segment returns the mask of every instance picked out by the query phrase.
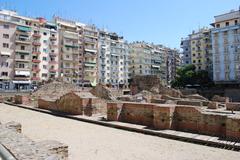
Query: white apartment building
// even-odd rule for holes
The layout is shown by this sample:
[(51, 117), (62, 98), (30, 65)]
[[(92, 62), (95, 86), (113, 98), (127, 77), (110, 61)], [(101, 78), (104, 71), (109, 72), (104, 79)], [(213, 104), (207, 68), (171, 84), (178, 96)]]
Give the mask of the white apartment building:
[(240, 10), (236, 11), (232, 11), (228, 13), (222, 14), (214, 17), (216, 21), (212, 24), (213, 28), (211, 34), (212, 38), (213, 66), (213, 79), (215, 83), (240, 83)]
[(104, 84), (111, 85), (112, 87), (116, 87), (127, 88), (128, 86), (128, 78), (129, 80), (128, 73), (129, 75), (128, 70), (129, 57), (128, 46), (126, 42), (123, 38), (119, 36), (115, 33), (111, 33), (106, 31), (101, 30), (100, 32), (99, 30), (99, 43), (98, 48), (99, 46), (98, 65), (98, 70), (99, 68), (98, 77), (98, 82)]

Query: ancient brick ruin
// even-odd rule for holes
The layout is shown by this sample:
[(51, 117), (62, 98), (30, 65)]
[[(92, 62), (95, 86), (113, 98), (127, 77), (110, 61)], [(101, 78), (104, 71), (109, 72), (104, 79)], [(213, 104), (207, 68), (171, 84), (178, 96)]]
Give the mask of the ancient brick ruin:
[(107, 119), (110, 121), (117, 121), (130, 123), (144, 125), (151, 128), (156, 129), (170, 129), (189, 132), (203, 134), (236, 140), (240, 140), (240, 112), (234, 113), (227, 111), (217, 111), (215, 112), (204, 107), (195, 106), (187, 105), (163, 104), (141, 103), (137, 103), (127, 102), (117, 103), (113, 102), (107, 104)]
[(43, 96), (38, 99), (38, 107), (42, 109), (46, 109), (56, 111), (58, 111), (70, 114), (77, 115), (85, 115), (90, 116), (94, 114), (101, 113), (106, 113), (106, 102), (94, 96), (89, 92), (70, 92), (60, 97), (53, 97)]

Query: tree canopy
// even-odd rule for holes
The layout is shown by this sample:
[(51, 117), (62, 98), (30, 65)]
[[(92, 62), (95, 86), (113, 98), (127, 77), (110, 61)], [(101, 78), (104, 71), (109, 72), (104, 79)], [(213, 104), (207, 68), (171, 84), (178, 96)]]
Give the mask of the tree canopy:
[(196, 69), (195, 65), (190, 64), (177, 69), (177, 75), (175, 79), (171, 83), (172, 87), (178, 88), (185, 87), (187, 86), (185, 85), (195, 85), (206, 86), (212, 83), (211, 79), (210, 79), (207, 71), (203, 70), (196, 71)]

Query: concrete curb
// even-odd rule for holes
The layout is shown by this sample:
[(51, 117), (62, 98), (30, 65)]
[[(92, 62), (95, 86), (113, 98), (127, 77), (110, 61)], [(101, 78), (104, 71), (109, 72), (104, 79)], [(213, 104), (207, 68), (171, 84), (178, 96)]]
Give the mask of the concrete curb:
[[(186, 136), (182, 135), (170, 134), (159, 131), (152, 130), (148, 129), (144, 129), (135, 127), (125, 126), (111, 123), (111, 121), (106, 122), (102, 121), (93, 120), (85, 118), (70, 116), (72, 115), (68, 115), (58, 112), (50, 112), (52, 111), (37, 108), (33, 108), (27, 107), (23, 105), (14, 104), (9, 102), (4, 102), (4, 103), (9, 105), (14, 106), (25, 109), (39, 112), (47, 114), (70, 119), (99, 125), (113, 128), (120, 129), (133, 132), (140, 133), (148, 135), (161, 137), (169, 139), (177, 140), (185, 142), (199, 144), (204, 145), (221, 148), (238, 151), (240, 150), (240, 143), (236, 142), (229, 141), (225, 140), (213, 141), (215, 140), (208, 140), (191, 137)], [(180, 132), (183, 133), (185, 132)], [(214, 138), (216, 137), (211, 137)]]

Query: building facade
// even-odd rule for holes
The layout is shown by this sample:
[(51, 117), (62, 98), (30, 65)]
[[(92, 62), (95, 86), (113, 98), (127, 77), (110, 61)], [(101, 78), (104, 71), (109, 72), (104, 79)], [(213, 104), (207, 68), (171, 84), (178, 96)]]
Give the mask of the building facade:
[(162, 80), (163, 84), (167, 84), (167, 71), (168, 73), (167, 64), (167, 57), (168, 51), (167, 47), (160, 45), (156, 45), (151, 43), (141, 42), (136, 42), (129, 44), (130, 61), (129, 74), (132, 77), (136, 75), (156, 75)]
[(99, 70), (98, 75), (98, 82), (102, 84), (109, 85), (113, 87), (117, 87), (126, 88), (128, 87), (128, 83), (129, 77), (128, 78), (129, 70), (128, 72), (129, 55), (128, 46), (126, 42), (123, 38), (119, 36), (115, 33), (111, 33), (100, 29), (99, 34), (99, 46), (98, 44), (99, 49), (98, 66)]
[(167, 60), (167, 73), (166, 71), (167, 75), (167, 83), (168, 85), (172, 83), (171, 82), (175, 79), (176, 75), (177, 68), (179, 68), (182, 64), (181, 65), (180, 51), (179, 51), (176, 49), (166, 48)]
[(212, 80), (213, 69), (212, 60), (212, 53), (211, 34), (211, 30), (207, 28), (203, 28), (196, 31), (198, 32), (194, 31), (186, 38), (181, 40), (181, 47), (183, 51), (183, 65), (191, 64), (195, 65), (197, 71), (201, 70), (205, 70), (208, 71), (209, 75), (209, 76)]
[(240, 10), (236, 11), (231, 11), (231, 12), (220, 15), (214, 17), (216, 21), (211, 25), (214, 27), (211, 32), (212, 39), (213, 53), (213, 79), (215, 83), (238, 83), (239, 85), (240, 79)]
[(180, 47), (182, 48), (182, 52), (183, 56), (182, 59), (183, 63), (182, 61), (183, 65), (193, 64), (192, 63), (191, 55), (192, 57), (191, 50), (191, 44), (190, 37), (186, 37), (188, 38), (183, 38), (181, 39), (181, 43)]

